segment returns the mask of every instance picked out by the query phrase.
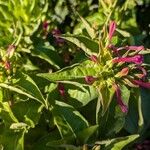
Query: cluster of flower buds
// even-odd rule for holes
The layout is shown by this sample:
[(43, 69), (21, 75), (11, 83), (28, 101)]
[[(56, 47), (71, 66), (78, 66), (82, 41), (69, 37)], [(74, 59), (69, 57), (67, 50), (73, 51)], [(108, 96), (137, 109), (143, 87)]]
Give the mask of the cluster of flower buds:
[[(140, 52), (144, 50), (145, 49), (144, 46), (132, 46), (116, 47), (116, 46), (112, 44), (112, 39), (116, 29), (117, 25), (115, 21), (112, 21), (109, 26), (109, 30), (108, 37), (109, 43), (107, 47), (110, 52), (111, 52), (112, 56), (113, 59), (111, 61), (113, 65), (112, 65), (115, 69), (116, 71), (117, 66), (119, 71), (115, 74), (115, 81), (112, 85), (113, 88), (115, 92), (115, 94), (117, 98), (117, 102), (123, 112), (127, 112), (128, 110), (127, 106), (124, 104), (122, 99), (120, 86), (119, 85), (119, 80), (118, 82), (117, 78), (122, 78), (122, 81), (124, 81), (124, 83), (131, 87), (137, 87), (150, 88), (150, 83), (146, 81), (147, 72), (143, 65), (144, 59), (144, 57)], [(95, 79), (95, 78), (91, 76), (84, 77), (87, 84), (91, 84), (94, 83)], [(98, 60), (97, 56), (93, 55), (91, 55), (90, 58), (93, 62), (97, 63), (98, 61)]]

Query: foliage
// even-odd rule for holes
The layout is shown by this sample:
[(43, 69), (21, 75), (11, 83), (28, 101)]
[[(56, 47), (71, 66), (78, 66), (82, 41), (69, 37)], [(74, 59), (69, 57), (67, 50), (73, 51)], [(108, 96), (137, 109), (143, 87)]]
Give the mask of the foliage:
[[(32, 0), (1, 0), (0, 3), (0, 99), (0, 149), (13, 150), (57, 150), (61, 149), (72, 150), (111, 150), (132, 149), (134, 144), (149, 137), (148, 130), (150, 126), (149, 109), (150, 104), (149, 99), (149, 90), (150, 86), (149, 77), (149, 39), (148, 17), (143, 17), (142, 9), (146, 13), (150, 5), (149, 1), (143, 0), (99, 0), (99, 2), (92, 0), (38, 0), (40, 1)], [(142, 26), (140, 18), (144, 20)]]

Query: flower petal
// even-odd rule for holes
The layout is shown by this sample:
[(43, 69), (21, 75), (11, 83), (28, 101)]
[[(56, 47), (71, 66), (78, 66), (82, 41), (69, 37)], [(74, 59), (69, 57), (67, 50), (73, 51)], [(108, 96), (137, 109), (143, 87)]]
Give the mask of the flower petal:
[(135, 50), (139, 51), (144, 50), (144, 46), (126, 46), (125, 49), (128, 50), (134, 50), (137, 51)]
[(113, 59), (114, 64), (115, 63), (124, 62), (132, 62), (136, 64), (142, 64), (144, 60), (143, 55), (136, 55), (132, 57), (125, 57), (117, 58)]
[(128, 108), (123, 102), (121, 95), (121, 91), (118, 85), (116, 84), (114, 84), (113, 87), (114, 87), (117, 99), (117, 102), (120, 107), (123, 113), (124, 111), (124, 113), (128, 112)]
[(86, 76), (85, 79), (86, 83), (89, 84), (93, 84), (96, 79), (95, 77), (91, 76)]
[(133, 80), (133, 82), (132, 80), (133, 84), (138, 85), (145, 88), (150, 88), (150, 82), (144, 82), (140, 80)]
[(93, 62), (97, 63), (98, 61), (98, 59), (96, 55), (91, 55), (90, 58)]
[(117, 26), (115, 21), (111, 21), (111, 22), (109, 26), (109, 38), (110, 42), (116, 29), (116, 25)]

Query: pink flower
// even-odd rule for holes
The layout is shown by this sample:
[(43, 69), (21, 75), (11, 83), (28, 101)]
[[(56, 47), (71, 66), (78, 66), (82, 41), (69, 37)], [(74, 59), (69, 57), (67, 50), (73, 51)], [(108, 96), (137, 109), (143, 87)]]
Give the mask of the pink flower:
[(95, 77), (91, 76), (86, 76), (85, 79), (86, 83), (89, 84), (93, 84), (96, 79)]
[(133, 82), (132, 80), (133, 84), (138, 85), (145, 88), (150, 88), (150, 82), (144, 82), (140, 80), (133, 80)]
[(62, 83), (58, 83), (58, 90), (60, 94), (60, 95), (64, 97), (65, 96), (65, 92), (64, 85)]
[(116, 29), (116, 22), (115, 21), (111, 21), (110, 25), (109, 26), (109, 39), (111, 42), (111, 40)]
[(143, 55), (136, 55), (132, 57), (125, 57), (117, 58), (113, 59), (114, 64), (115, 63), (124, 62), (131, 62), (137, 64), (142, 64), (144, 60)]
[(9, 61), (5, 61), (4, 64), (4, 66), (6, 70), (10, 70), (11, 66)]
[(129, 69), (130, 68), (126, 67), (124, 68), (119, 72), (115, 75), (118, 77), (122, 77), (127, 75), (129, 71)]
[(91, 55), (90, 58), (93, 62), (97, 63), (98, 61), (98, 60), (97, 56), (93, 55)]
[(114, 84), (113, 87), (115, 89), (115, 93), (117, 98), (117, 102), (120, 107), (123, 113), (124, 111), (124, 113), (128, 112), (128, 108), (123, 102), (121, 95), (121, 91), (118, 85), (116, 84)]
[(144, 46), (126, 46), (125, 49), (128, 50), (134, 50), (137, 51), (135, 50), (139, 51), (144, 50)]

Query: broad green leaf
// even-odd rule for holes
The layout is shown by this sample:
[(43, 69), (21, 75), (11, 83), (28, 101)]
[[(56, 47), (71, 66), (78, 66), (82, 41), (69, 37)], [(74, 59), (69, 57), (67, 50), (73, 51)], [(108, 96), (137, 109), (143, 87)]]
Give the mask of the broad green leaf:
[(137, 134), (133, 135), (132, 135), (124, 137), (120, 137), (104, 141), (99, 141), (94, 144), (101, 145), (105, 145), (105, 150), (111, 150), (109, 149), (114, 150), (121, 150), (130, 143), (132, 142), (140, 136)]
[[(86, 17), (86, 20), (89, 22), (91, 22), (89, 23), (98, 27), (103, 25), (105, 21), (105, 15), (103, 14), (103, 10), (102, 10), (98, 12), (96, 12)], [(81, 34), (83, 30), (85, 27), (83, 23), (82, 22), (78, 24), (74, 27), (74, 32), (72, 33), (77, 34)]]
[(14, 116), (14, 114), (11, 109), (8, 103), (9, 102), (1, 102), (0, 105), (0, 115), (4, 121), (5, 125), (8, 127), (13, 123), (18, 123), (18, 119)]
[(50, 64), (58, 69), (60, 69), (60, 67), (62, 67), (64, 63), (62, 60), (62, 58), (58, 55), (57, 51), (53, 50), (53, 48), (49, 46), (38, 45), (40, 46), (36, 46), (35, 49), (34, 48), (31, 52), (31, 55), (34, 56), (38, 57), (46, 61)]
[(34, 128), (37, 123), (38, 125), (38, 122), (40, 118), (42, 109), (40, 103), (38, 103), (38, 102), (31, 99), (30, 100), (22, 101), (19, 102), (14, 104), (14, 107), (13, 105), (12, 110), (15, 115), (18, 119), (19, 120), (20, 120), (25, 123), (30, 127)]
[(72, 135), (75, 137), (77, 136), (77, 132), (81, 131), (89, 126), (88, 123), (84, 117), (76, 110), (71, 106), (67, 104), (63, 103), (65, 102), (56, 101), (56, 103), (53, 108), (52, 111), (54, 119), (54, 121), (62, 137), (64, 137)]
[(127, 137), (120, 138), (116, 138), (108, 147), (107, 145), (108, 149), (109, 150), (110, 146), (111, 148), (111, 150), (121, 150), (122, 149), (127, 145), (132, 142), (140, 136), (137, 134), (136, 135), (132, 135)]
[(92, 126), (85, 129), (77, 133), (77, 139), (75, 139), (76, 138), (72, 135), (65, 137), (62, 139), (49, 141), (47, 144), (47, 146), (55, 148), (56, 147), (63, 147), (70, 148), (68, 147), (72, 148), (75, 148), (75, 150), (78, 149), (80, 150), (81, 148), (73, 146), (73, 144), (74, 144), (76, 140), (78, 140), (78, 142), (82, 145), (86, 143), (87, 143), (88, 139), (95, 133), (98, 127), (97, 125), (93, 126)]
[(83, 50), (86, 54), (91, 55), (94, 53), (95, 53), (95, 54), (99, 52), (99, 47), (98, 43), (93, 40), (92, 40), (85, 36), (81, 35), (64, 35), (60, 37), (65, 39), (66, 39), (66, 40), (71, 42)]
[(5, 129), (1, 135), (0, 136), (0, 145), (3, 145), (3, 148), (7, 150), (24, 150), (24, 130), (19, 132), (14, 132), (14, 131), (7, 128), (5, 128)]
[(125, 128), (129, 133), (134, 134), (139, 132), (139, 126), (138, 124), (141, 118), (140, 116), (139, 118), (139, 109), (138, 111), (139, 107), (141, 109), (142, 107), (142, 112), (143, 114), (143, 109), (141, 104), (138, 102), (139, 100), (140, 93), (138, 89), (135, 89), (132, 94), (130, 98), (129, 105), (129, 111), (126, 117)]
[(56, 140), (56, 141), (61, 138), (59, 134), (58, 130), (54, 130), (56, 131), (52, 131), (44, 136), (40, 137), (39, 140), (35, 140), (37, 141), (33, 144), (31, 149), (34, 150), (43, 150), (41, 149), (48, 150), (59, 150), (59, 148), (51, 147), (46, 144), (49, 142), (51, 142)]
[(100, 69), (98, 65), (93, 63), (92, 61), (86, 61), (80, 64), (76, 64), (72, 66), (68, 67), (67, 67), (54, 73), (41, 73), (37, 75), (39, 76), (46, 79), (50, 81), (62, 81), (73, 80), (77, 79), (76, 80), (85, 78), (85, 76), (96, 76), (96, 75), (99, 71)]
[[(117, 102), (115, 95), (111, 102), (109, 106), (109, 108), (107, 108), (107, 110), (104, 115), (104, 117), (100, 110), (99, 115), (99, 124), (100, 128), (99, 126), (99, 131), (102, 137), (103, 136), (109, 137), (114, 135), (115, 134), (119, 133), (119, 132), (124, 126), (125, 122), (125, 118), (126, 114), (122, 112), (120, 108), (117, 103)], [(130, 98), (130, 92), (127, 88), (126, 86), (122, 85), (120, 87), (123, 101), (128, 107), (129, 96)]]
[(100, 91), (99, 95), (100, 93), (100, 97), (99, 97), (102, 104), (102, 115), (104, 115), (108, 108), (111, 102), (115, 92), (113, 88), (111, 88), (113, 87), (106, 84), (108, 83), (104, 82), (104, 84), (102, 84), (99, 90)]
[(69, 104), (70, 104), (75, 107), (78, 107), (76, 103), (74, 105), (73, 103), (74, 101), (73, 100), (79, 101), (81, 106), (79, 107), (83, 106), (82, 107), (84, 106), (94, 99), (98, 97), (98, 93), (95, 88), (96, 87), (91, 86), (87, 86), (83, 88), (85, 89), (84, 91), (77, 88), (78, 87), (70, 88), (68, 89), (68, 93), (70, 97), (69, 98)]
[(88, 21), (79, 15), (79, 16), (87, 31), (91, 38), (94, 39), (96, 36), (95, 30), (93, 29)]
[(95, 126), (91, 126), (78, 133), (77, 132), (77, 137), (80, 142), (80, 143), (84, 144), (88, 142), (89, 138), (97, 131), (98, 127), (98, 125), (93, 125)]
[(0, 87), (5, 88), (18, 93), (21, 94), (25, 95), (32, 99), (36, 100), (41, 103), (45, 105), (45, 100), (37, 85), (35, 83), (28, 75), (22, 74), (18, 81), (13, 85), (8, 85), (4, 83), (0, 83)]

